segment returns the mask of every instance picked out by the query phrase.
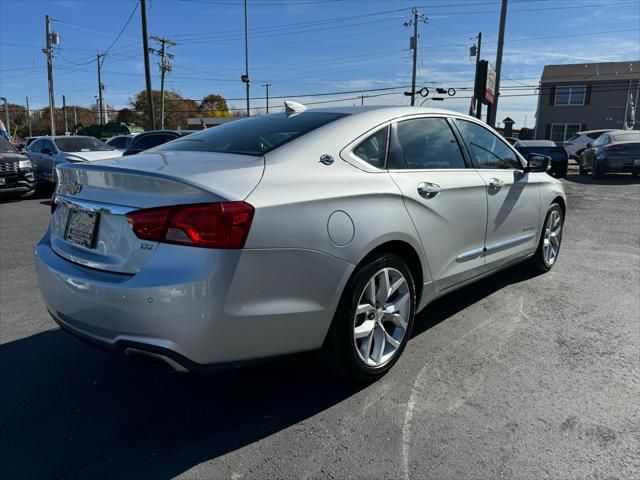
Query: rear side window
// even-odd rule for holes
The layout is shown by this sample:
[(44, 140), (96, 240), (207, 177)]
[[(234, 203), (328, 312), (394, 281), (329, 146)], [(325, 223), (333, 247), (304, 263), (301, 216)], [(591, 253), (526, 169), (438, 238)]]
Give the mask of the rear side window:
[(33, 152), (34, 153), (40, 153), (42, 146), (44, 142), (43, 140), (38, 140), (31, 144), (29, 151)]
[(375, 167), (380, 169), (384, 169), (387, 146), (388, 132), (389, 128), (387, 126), (373, 134), (356, 146), (353, 152), (357, 157)]
[(587, 138), (588, 137), (592, 139), (596, 139), (604, 133), (605, 132), (599, 131), (598, 132), (594, 132), (587, 134)]
[(392, 134), (392, 141), (389, 154), (389, 160), (388, 164), (390, 169), (462, 169), (466, 167), (459, 145), (446, 119), (442, 118), (421, 118), (402, 121), (397, 123)]
[(241, 154), (259, 156), (269, 152), (320, 127), (348, 115), (344, 113), (308, 111), (288, 116), (284, 113), (255, 117), (234, 121), (209, 129), (189, 135), (169, 144), (160, 146), (156, 151), (202, 151)]
[(481, 126), (471, 122), (463, 120), (456, 121), (461, 133), (473, 156), (479, 169), (521, 169), (522, 166), (514, 151), (509, 147), (496, 135), (489, 130)]
[(108, 142), (109, 145), (115, 148), (126, 148), (127, 146), (129, 142), (130, 144), (130, 138), (128, 137), (116, 137)]
[(600, 146), (608, 144), (610, 142), (609, 135), (605, 134), (603, 134), (597, 138), (596, 141), (593, 142), (592, 146)]

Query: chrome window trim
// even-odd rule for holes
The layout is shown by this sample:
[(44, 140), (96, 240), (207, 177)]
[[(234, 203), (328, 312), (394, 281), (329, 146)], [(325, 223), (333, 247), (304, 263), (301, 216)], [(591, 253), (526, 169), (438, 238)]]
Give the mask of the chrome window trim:
[(55, 199), (56, 203), (61, 203), (68, 208), (76, 209), (80, 209), (96, 213), (106, 213), (116, 215), (125, 215), (133, 211), (138, 210), (137, 208), (129, 207), (120, 205), (108, 204), (99, 202), (82, 200), (58, 194)]

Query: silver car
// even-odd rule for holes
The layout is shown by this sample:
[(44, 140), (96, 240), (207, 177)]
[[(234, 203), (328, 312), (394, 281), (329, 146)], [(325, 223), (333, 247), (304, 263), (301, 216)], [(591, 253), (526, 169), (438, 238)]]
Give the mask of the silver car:
[(555, 264), (561, 243), (566, 204), (562, 183), (546, 174), (550, 158), (534, 154), (527, 161), (498, 134), (474, 118), (445, 110), (399, 107), (348, 108), (309, 110), (295, 104), (288, 112), (240, 120), (178, 139), (136, 156), (96, 162), (59, 165), (55, 207), (49, 227), (36, 249), (39, 286), (51, 315), (62, 328), (86, 340), (116, 350), (155, 357), (180, 370), (194, 370), (320, 348), (337, 370), (356, 380), (372, 380), (384, 374), (397, 361), (409, 339), (415, 315), (436, 298), (515, 263), (528, 260), (530, 267), (546, 272)]
[(90, 136), (48, 136), (39, 138), (29, 145), (26, 154), (33, 164), (39, 182), (43, 180), (54, 184), (57, 180), (56, 173), (56, 167), (61, 164), (91, 161), (122, 156), (121, 152), (107, 145), (102, 141)]

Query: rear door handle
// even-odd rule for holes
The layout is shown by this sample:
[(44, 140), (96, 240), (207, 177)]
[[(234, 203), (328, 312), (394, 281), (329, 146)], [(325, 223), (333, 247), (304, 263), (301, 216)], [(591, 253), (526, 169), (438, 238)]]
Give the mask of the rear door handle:
[(503, 187), (505, 182), (497, 178), (491, 178), (488, 184), (489, 188), (495, 189), (499, 189)]
[(428, 182), (423, 182), (418, 185), (417, 190), (420, 196), (426, 199), (431, 199), (438, 195), (441, 191), (441, 187), (436, 184)]

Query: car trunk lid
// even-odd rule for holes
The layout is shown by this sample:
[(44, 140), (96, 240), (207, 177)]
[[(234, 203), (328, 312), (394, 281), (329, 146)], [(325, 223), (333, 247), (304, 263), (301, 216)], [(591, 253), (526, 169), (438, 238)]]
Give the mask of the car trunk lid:
[(244, 200), (260, 181), (264, 168), (264, 158), (260, 157), (202, 152), (160, 152), (89, 163), (63, 164), (57, 168), (59, 181), (56, 191), (57, 207), (52, 216), (50, 230), (52, 248), (56, 253), (70, 261), (93, 268), (126, 274), (134, 274), (141, 270), (157, 247), (159, 243), (137, 238), (127, 220), (126, 214), (135, 210), (175, 205), (223, 202)]

